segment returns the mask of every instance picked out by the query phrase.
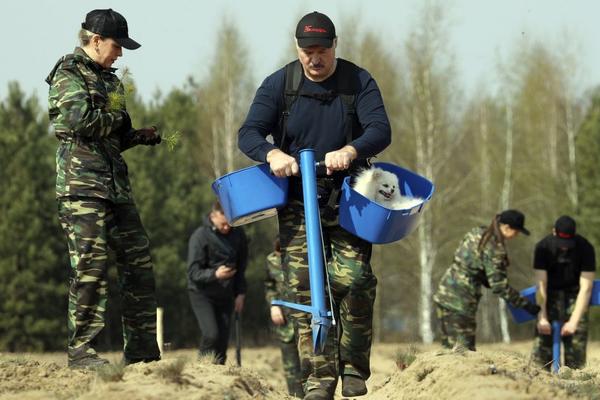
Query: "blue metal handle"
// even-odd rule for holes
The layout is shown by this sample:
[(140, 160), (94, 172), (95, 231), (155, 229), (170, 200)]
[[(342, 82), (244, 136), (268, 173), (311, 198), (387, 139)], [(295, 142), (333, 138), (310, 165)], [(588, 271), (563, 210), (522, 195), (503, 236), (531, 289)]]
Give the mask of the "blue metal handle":
[(552, 347), (553, 352), (553, 356), (552, 369), (553, 373), (557, 373), (560, 368), (561, 348), (561, 333), (562, 323), (559, 321), (552, 321), (553, 349)]
[(332, 323), (332, 313), (327, 308), (325, 292), (324, 267), (325, 260), (322, 250), (322, 236), (318, 203), (316, 173), (317, 164), (314, 157), (314, 150), (310, 149), (300, 150), (300, 165), (302, 181), (308, 255), (311, 306), (286, 302), (279, 300), (273, 300), (271, 304), (283, 306), (312, 314), (311, 322), (314, 354), (318, 354), (323, 351), (327, 338), (328, 331)]

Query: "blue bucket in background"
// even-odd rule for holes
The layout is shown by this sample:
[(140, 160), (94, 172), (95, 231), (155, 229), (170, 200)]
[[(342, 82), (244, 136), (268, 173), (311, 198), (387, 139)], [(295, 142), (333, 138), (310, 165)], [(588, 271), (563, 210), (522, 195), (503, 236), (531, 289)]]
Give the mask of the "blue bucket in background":
[[(536, 316), (533, 315), (521, 308), (516, 308), (507, 303), (509, 309), (512, 315), (513, 319), (517, 323), (522, 323), (530, 321), (536, 319)], [(526, 297), (531, 303), (536, 303), (537, 286), (532, 286), (527, 288), (520, 291), (521, 296)]]
[[(519, 308), (515, 308), (508, 304), (508, 307), (512, 315), (513, 319), (516, 323), (522, 323), (533, 320), (537, 317), (530, 314), (524, 310)], [(590, 298), (589, 305), (592, 306), (600, 305), (600, 280), (594, 280), (592, 289), (592, 293)], [(521, 291), (520, 294), (525, 297), (531, 302), (536, 303), (537, 286), (531, 286)]]
[(424, 207), (433, 195), (434, 189), (433, 183), (418, 174), (390, 163), (379, 162), (372, 165), (393, 173), (398, 176), (401, 194), (407, 196), (423, 198), (423, 202), (409, 209), (403, 210), (392, 210), (375, 203), (352, 189), (350, 185), (350, 177), (345, 177), (342, 188), (339, 211), (339, 222), (342, 227), (351, 233), (374, 244), (381, 244), (393, 242), (401, 239), (413, 231), (416, 227)]
[(589, 305), (600, 305), (600, 280), (594, 280), (593, 285), (592, 292)]
[(213, 190), (219, 199), (228, 222), (233, 226), (239, 226), (273, 216), (277, 214), (277, 209), (281, 208), (287, 204), (288, 188), (288, 178), (281, 178), (274, 176), (271, 172), (268, 164), (260, 164), (227, 174), (215, 180), (212, 185)]

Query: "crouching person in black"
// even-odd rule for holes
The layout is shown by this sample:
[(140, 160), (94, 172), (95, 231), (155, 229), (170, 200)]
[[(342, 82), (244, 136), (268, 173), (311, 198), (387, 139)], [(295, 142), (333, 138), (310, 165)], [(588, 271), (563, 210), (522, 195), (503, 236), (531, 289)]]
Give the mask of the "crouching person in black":
[(220, 204), (215, 202), (203, 225), (196, 230), (190, 238), (188, 252), (188, 291), (191, 304), (201, 332), (199, 355), (213, 354), (215, 363), (224, 364), (226, 360), (226, 353), (229, 337), (232, 310), (240, 314), (243, 308), (246, 288), (245, 273), (247, 261), (247, 241), (244, 231), (238, 227), (232, 227), (227, 221)]

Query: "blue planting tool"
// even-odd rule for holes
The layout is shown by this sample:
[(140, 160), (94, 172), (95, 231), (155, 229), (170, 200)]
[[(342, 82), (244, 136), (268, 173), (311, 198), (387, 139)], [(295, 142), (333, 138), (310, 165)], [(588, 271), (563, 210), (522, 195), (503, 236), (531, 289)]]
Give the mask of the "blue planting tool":
[(323, 351), (326, 341), (329, 328), (336, 323), (332, 316), (332, 312), (327, 309), (325, 293), (325, 281), (324, 277), (325, 263), (321, 225), (317, 194), (316, 171), (316, 165), (314, 157), (314, 150), (310, 149), (300, 150), (300, 167), (302, 179), (304, 206), (307, 242), (311, 301), (310, 306), (278, 300), (273, 300), (271, 304), (282, 306), (313, 314), (311, 324), (312, 328), (313, 348), (314, 353), (318, 354)]
[(562, 322), (558, 321), (552, 321), (552, 326), (553, 344), (552, 348), (553, 356), (552, 369), (553, 373), (557, 373), (560, 367), (561, 349), (561, 334)]
[[(564, 310), (560, 310), (559, 319), (551, 322), (552, 326), (553, 346), (553, 354), (552, 371), (557, 374), (560, 367), (561, 351), (561, 333), (564, 317)], [(522, 323), (536, 319), (536, 316), (528, 313), (525, 310), (513, 307), (508, 305), (513, 318), (516, 323)], [(590, 306), (596, 306), (600, 305), (600, 280), (597, 279), (593, 281), (592, 292), (589, 303)], [(536, 298), (537, 286), (532, 286), (520, 291), (520, 295), (532, 302), (536, 302)], [(564, 299), (559, 302), (564, 305)]]

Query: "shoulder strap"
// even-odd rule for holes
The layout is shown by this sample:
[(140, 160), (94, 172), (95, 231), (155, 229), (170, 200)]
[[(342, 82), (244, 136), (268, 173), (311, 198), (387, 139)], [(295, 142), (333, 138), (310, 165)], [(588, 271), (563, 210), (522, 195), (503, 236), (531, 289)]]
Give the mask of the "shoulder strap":
[[(358, 66), (348, 61), (342, 59), (338, 59), (336, 85), (335, 93), (339, 96), (342, 102), (345, 112), (344, 130), (345, 130), (346, 143), (350, 143), (354, 139), (361, 135), (362, 131), (358, 121), (356, 110), (356, 98), (357, 94), (360, 90), (360, 82), (358, 76)], [(284, 107), (281, 117), (281, 139), (280, 148), (285, 152), (286, 130), (287, 122), (292, 105), (298, 97), (303, 80), (303, 71), (300, 61), (296, 60), (286, 65), (285, 69), (284, 100)]]
[(362, 134), (358, 121), (356, 110), (356, 98), (357, 94), (360, 90), (360, 82), (358, 78), (358, 67), (354, 64), (343, 59), (338, 59), (336, 90), (342, 102), (346, 115), (344, 124), (346, 143), (350, 143), (354, 139)]
[(284, 107), (281, 118), (281, 134), (280, 149), (285, 152), (287, 152), (286, 145), (286, 138), (287, 122), (292, 104), (294, 103), (298, 96), (303, 79), (303, 74), (302, 67), (299, 61), (296, 60), (286, 65), (285, 70), (284, 99)]

